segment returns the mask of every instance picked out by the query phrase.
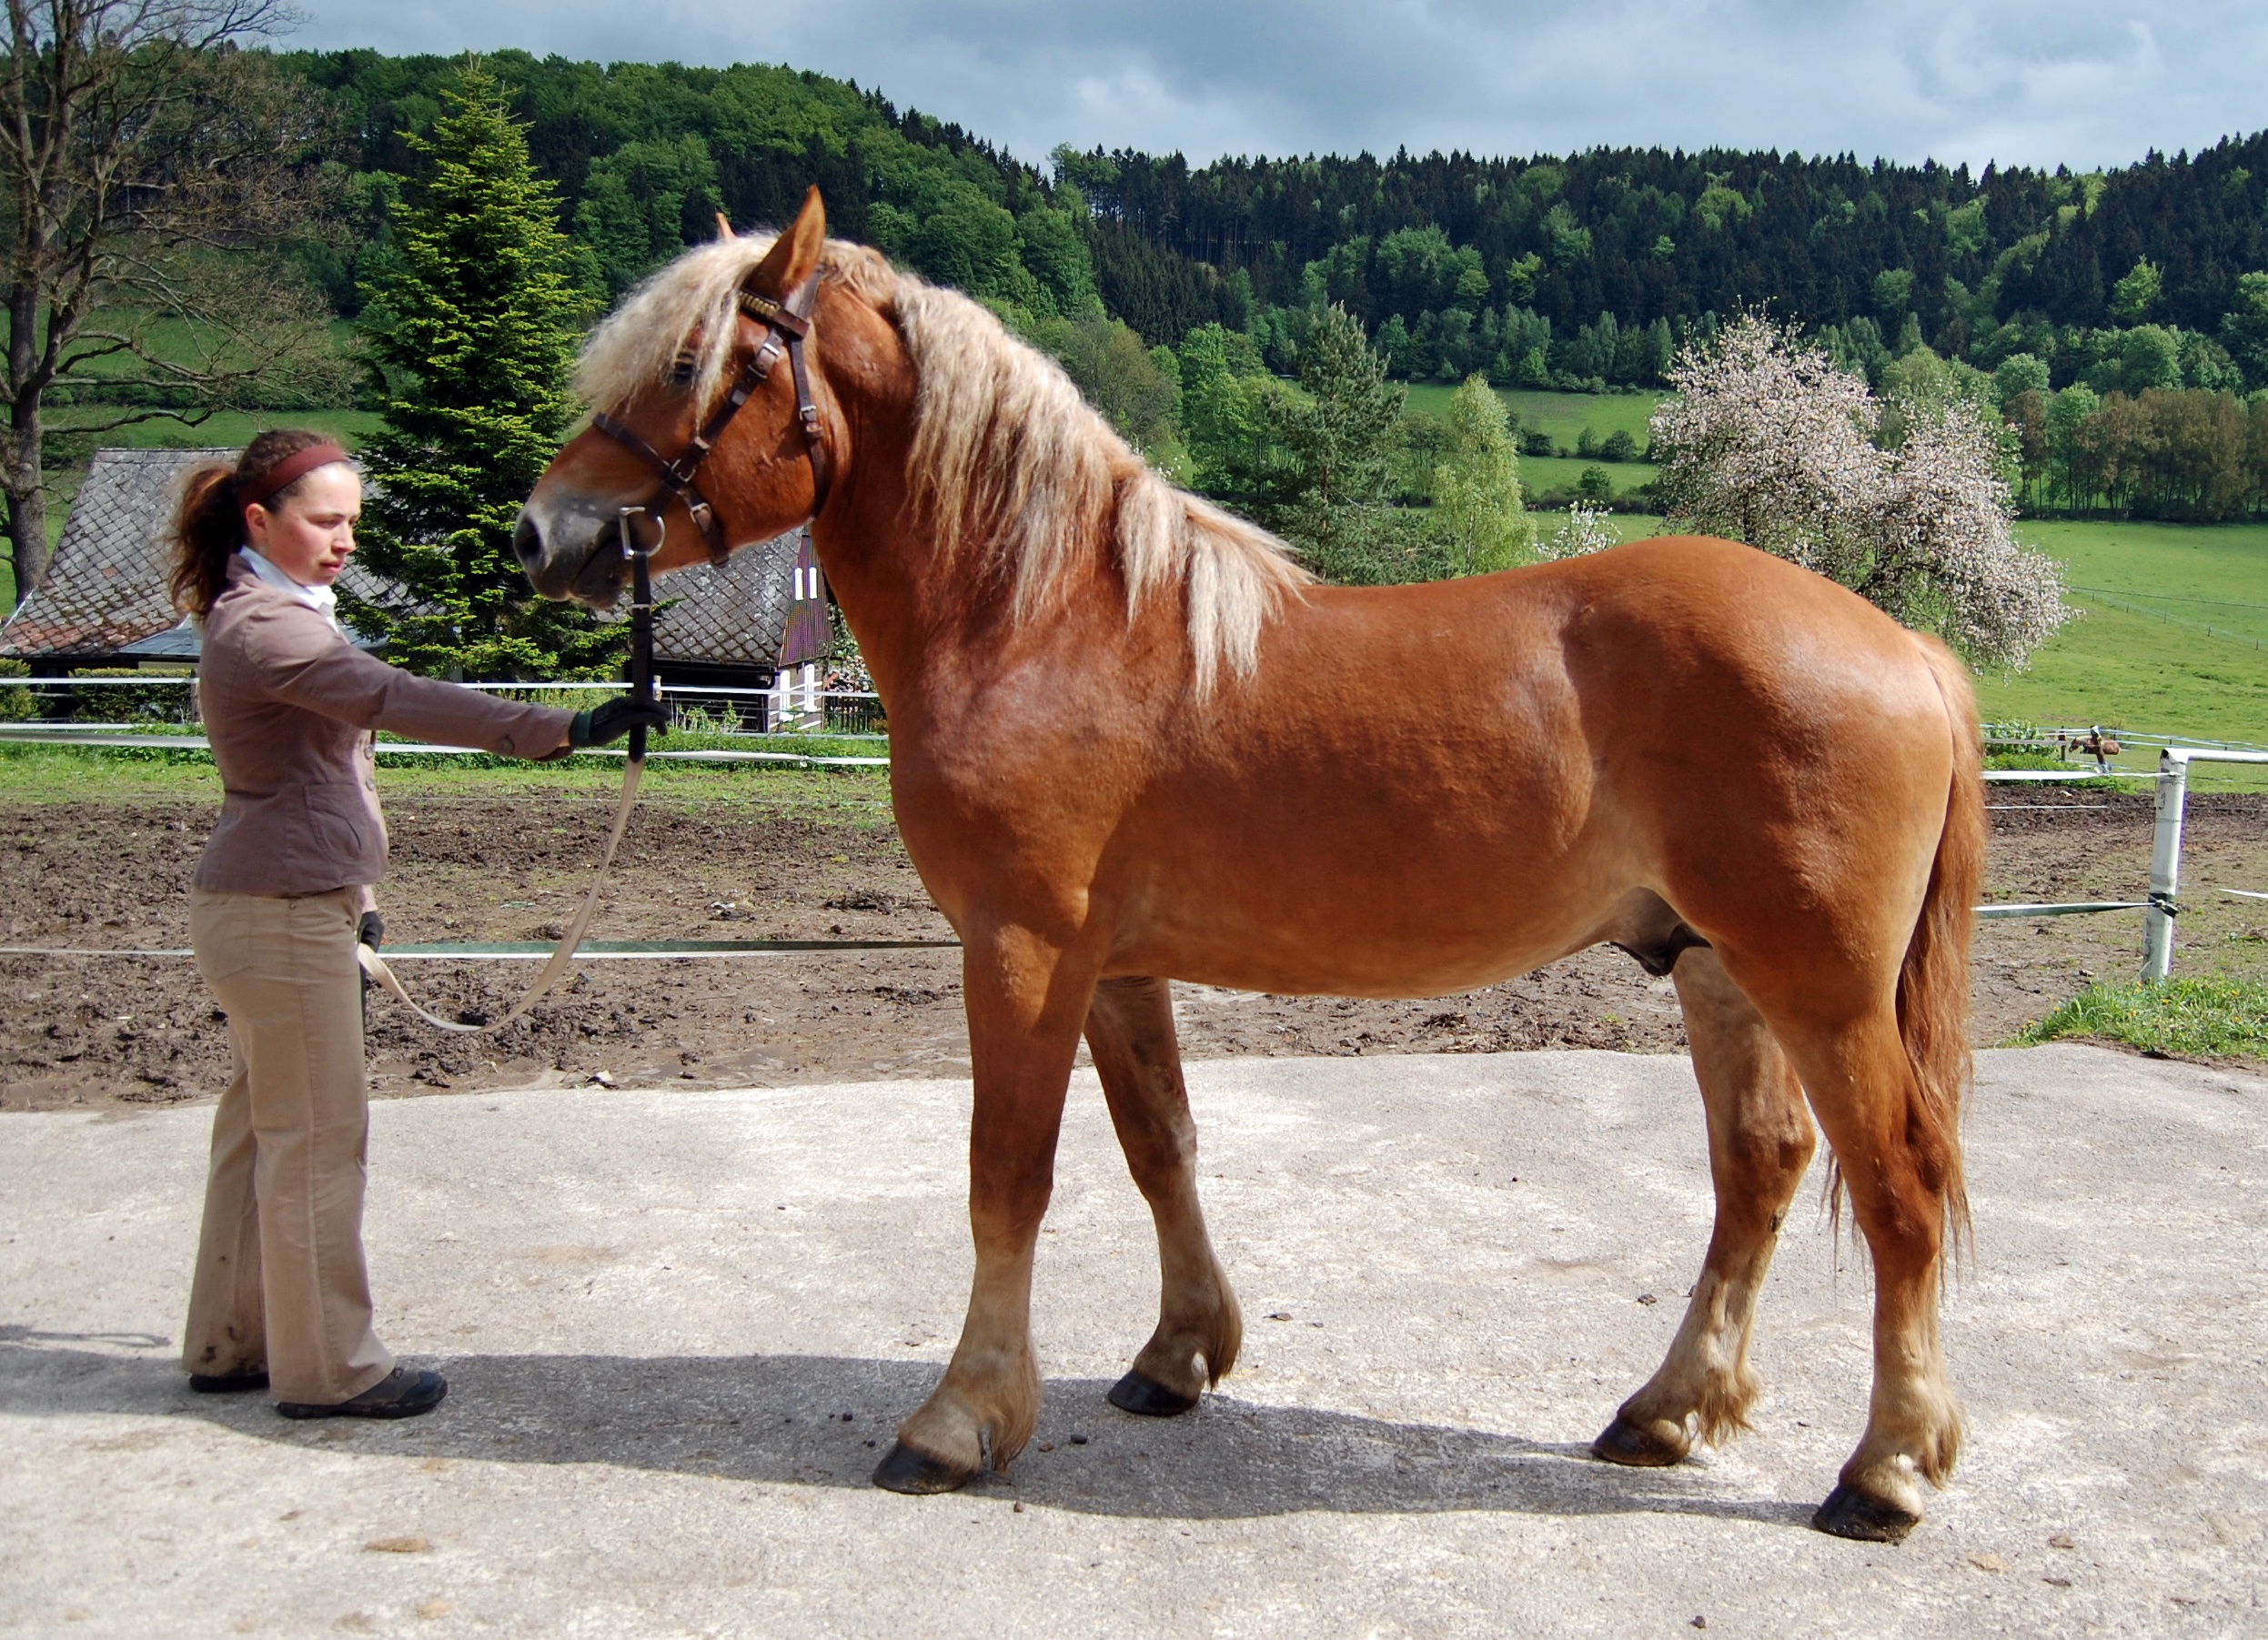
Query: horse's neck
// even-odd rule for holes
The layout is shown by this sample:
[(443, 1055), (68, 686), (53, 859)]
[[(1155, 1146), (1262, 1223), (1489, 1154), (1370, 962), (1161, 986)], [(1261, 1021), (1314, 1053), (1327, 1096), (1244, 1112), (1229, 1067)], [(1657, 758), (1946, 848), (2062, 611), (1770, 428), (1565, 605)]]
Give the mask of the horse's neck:
[(967, 658), (980, 651), (991, 614), (982, 584), (986, 579), (967, 561), (950, 562), (911, 499), (902, 452), (867, 445), (839, 507), (813, 529), (814, 549), (886, 705), (895, 711), (967, 672)]
[[(1080, 657), (1068, 677), (1109, 669), (1109, 654), (1124, 650), (1131, 637), (1124, 589), (1108, 559), (1099, 555), (1048, 608), (1019, 621), (1013, 610), (1013, 576), (993, 565), (983, 545), (964, 542), (950, 561), (902, 494), (886, 498), (862, 496), (813, 535), (823, 568), (888, 709), (894, 716), (912, 710), (947, 714), (986, 692), (989, 681), (1053, 650)], [(1176, 619), (1177, 600), (1150, 599), (1142, 612), (1143, 621)]]
[(949, 676), (970, 621), (969, 597), (912, 502), (910, 468), (916, 386), (909, 359), (869, 355), (849, 378), (830, 380), (852, 433), (850, 460), (837, 478), (835, 502), (812, 529), (814, 550), (887, 708), (909, 706), (942, 669)]
[[(1110, 555), (1098, 553), (1083, 571), (1095, 584), (1066, 588), (1065, 609), (1019, 626), (1011, 610), (1014, 576), (995, 568), (983, 544), (964, 541), (950, 559), (913, 503), (911, 468), (915, 397), (911, 364), (902, 359), (867, 362), (865, 371), (833, 387), (854, 433), (852, 459), (838, 480), (839, 499), (813, 531), (814, 548), (889, 710), (981, 689), (1015, 650), (1083, 639), (1063, 634), (1086, 631), (1098, 611), (1108, 611), (1118, 640), (1125, 636), (1124, 592)], [(1168, 600), (1152, 600), (1151, 617)]]

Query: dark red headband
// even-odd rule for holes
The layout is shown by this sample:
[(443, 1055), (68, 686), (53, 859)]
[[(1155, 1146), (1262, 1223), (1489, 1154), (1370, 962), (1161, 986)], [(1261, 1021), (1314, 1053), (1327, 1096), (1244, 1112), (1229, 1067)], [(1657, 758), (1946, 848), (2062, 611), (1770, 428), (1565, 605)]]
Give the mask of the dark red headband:
[(236, 487), (236, 500), (240, 508), (267, 504), (277, 494), (319, 467), (351, 459), (344, 448), (335, 443), (324, 442), (309, 447), (288, 457), (257, 478), (239, 481)]

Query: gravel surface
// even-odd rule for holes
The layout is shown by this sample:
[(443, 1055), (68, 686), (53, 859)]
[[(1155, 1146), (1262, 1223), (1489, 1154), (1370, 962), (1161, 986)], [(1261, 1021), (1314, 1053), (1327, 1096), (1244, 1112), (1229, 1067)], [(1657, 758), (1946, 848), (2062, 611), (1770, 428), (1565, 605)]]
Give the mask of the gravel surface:
[[(957, 953), (943, 951), (594, 964), (523, 1021), (490, 1039), (442, 1039), (382, 997), (372, 1001), (372, 1072), (378, 1095), (590, 1082), (719, 1087), (967, 1073)], [(950, 938), (886, 819), (862, 823), (851, 810), (804, 813), (680, 787), (643, 802), (593, 931), (593, 938)], [(1673, 991), (1618, 952), (1601, 949), (1473, 994), (1408, 1001), (1275, 997), (1177, 986), (1184, 1052), (1191, 1059), (1588, 1048), (1669, 1052), (1685, 1045)], [(225, 1027), (188, 961), (0, 958), (0, 1109), (174, 1103), (215, 1095), (229, 1071)], [(502, 799), (454, 792), (388, 800), (394, 866), (381, 895), (392, 941), (555, 938), (580, 900), (611, 814), (603, 798), (540, 791)], [(136, 948), (186, 945), (186, 880), (215, 815), (213, 803), (137, 795), (0, 809), (0, 943)], [(2038, 787), (1996, 788), (1989, 900), (2139, 899), (2146, 883), (2152, 808), (2146, 794), (2063, 793)], [(1977, 1040), (1999, 1042), (2096, 978), (2124, 978), (2139, 965), (2138, 915), (1986, 924), (1977, 946)], [(2213, 894), (2217, 886), (2268, 888), (2268, 796), (2205, 793), (2191, 800), (2180, 972), (2245, 967), (2268, 934), (2268, 905)], [(437, 1011), (501, 1012), (534, 971), (531, 964), (403, 963), (405, 981)]]

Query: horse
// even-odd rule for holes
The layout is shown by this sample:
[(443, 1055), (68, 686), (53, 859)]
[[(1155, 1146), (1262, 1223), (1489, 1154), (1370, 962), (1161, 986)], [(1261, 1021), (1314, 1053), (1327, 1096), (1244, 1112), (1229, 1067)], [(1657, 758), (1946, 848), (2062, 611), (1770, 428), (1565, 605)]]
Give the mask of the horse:
[(1319, 584), (1266, 532), (1170, 485), (1088, 407), (1066, 376), (977, 304), (827, 235), (816, 188), (786, 231), (697, 246), (651, 277), (588, 340), (577, 385), (600, 415), (560, 449), (527, 499), (514, 544), (538, 592), (610, 607), (634, 548), (661, 572), (804, 524), (889, 716), (894, 810), (910, 859), (961, 941), (974, 1090), (968, 1206), (976, 1262), (965, 1322), (949, 1365), (874, 1472), (878, 1485), (909, 1494), (951, 1490), (1013, 1460), (1033, 1432), (1042, 1389), (1028, 1320), (1033, 1267), (1076, 1047), (1084, 1033), (1130, 1172), (1154, 1214), (1162, 1273), (1158, 1324), (1107, 1398), (1134, 1414), (1183, 1414), (1236, 1362), (1242, 1320), (1202, 1212), (1169, 981), (1269, 992), (1414, 998), (1468, 991), (1608, 941), (1675, 982), (1706, 1117), (1717, 1215), (1698, 1281), (1661, 1367), (1620, 1405), (1592, 1450), (1610, 1464), (1666, 1466), (1746, 1428), (1760, 1381), (1747, 1357), (1757, 1301), (1785, 1213), (1823, 1132), (1837, 1222), (1846, 1202), (1876, 1274), (1871, 1392), (1863, 1432), (1812, 1524), (1846, 1538), (1900, 1540), (1956, 1461), (1962, 1424), (1940, 1343), (1939, 1283), (1966, 1223), (1958, 1118), (1970, 1069), (1968, 952), (1985, 836), (1977, 715), (1966, 672), (1951, 652), (1819, 575), (1733, 542), (1679, 537), (1450, 582), (1351, 589)]

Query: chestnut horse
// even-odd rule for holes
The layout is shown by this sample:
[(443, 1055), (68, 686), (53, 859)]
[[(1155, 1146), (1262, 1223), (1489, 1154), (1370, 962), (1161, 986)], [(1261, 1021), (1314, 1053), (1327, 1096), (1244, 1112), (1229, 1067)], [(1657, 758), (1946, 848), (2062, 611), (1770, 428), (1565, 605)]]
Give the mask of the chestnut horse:
[[(1235, 1361), (1240, 1312), (1205, 1233), (1168, 980), (1257, 991), (1416, 998), (1483, 987), (1609, 941), (1676, 982), (1705, 1108), (1718, 1213), (1705, 1263), (1668, 1357), (1596, 1442), (1603, 1460), (1660, 1466), (1743, 1427), (1759, 1383), (1747, 1358), (1753, 1312), (1782, 1221), (1822, 1128), (1877, 1277), (1872, 1389), (1864, 1432), (1815, 1524), (1846, 1536), (1896, 1540), (1920, 1518), (1919, 1477), (1943, 1478), (1961, 1441), (1937, 1322), (1941, 1257), (1964, 1218), (1957, 1115), (1969, 1069), (1967, 956), (1984, 840), (1977, 718), (1965, 672), (1949, 652), (1818, 575), (1723, 540), (1674, 538), (1470, 579), (1361, 590), (1317, 586), (1270, 536), (1168, 486), (1084, 404), (1064, 375), (973, 302), (895, 270), (871, 249), (828, 241), (816, 190), (786, 233), (701, 246), (655, 275), (590, 341), (580, 387), (612, 419), (568, 443), (528, 500), (517, 548), (539, 592), (610, 606), (626, 573), (617, 509), (651, 501), (660, 570), (701, 559), (704, 532), (752, 542), (804, 521), (889, 713), (894, 811), (913, 865), (962, 941), (974, 1082), (970, 1209), (976, 1271), (953, 1358), (874, 1476), (900, 1492), (947, 1490), (1016, 1456), (1033, 1431), (1042, 1389), (1028, 1323), (1032, 1268), (1076, 1046), (1084, 1032), (1131, 1172), (1154, 1214), (1163, 1273), (1159, 1324), (1109, 1398), (1134, 1414), (1182, 1413)], [(766, 324), (781, 305), (808, 314), (808, 387), (774, 370), (720, 433), (698, 478), (709, 519), (655, 488), (654, 462), (686, 449), (780, 337)]]

